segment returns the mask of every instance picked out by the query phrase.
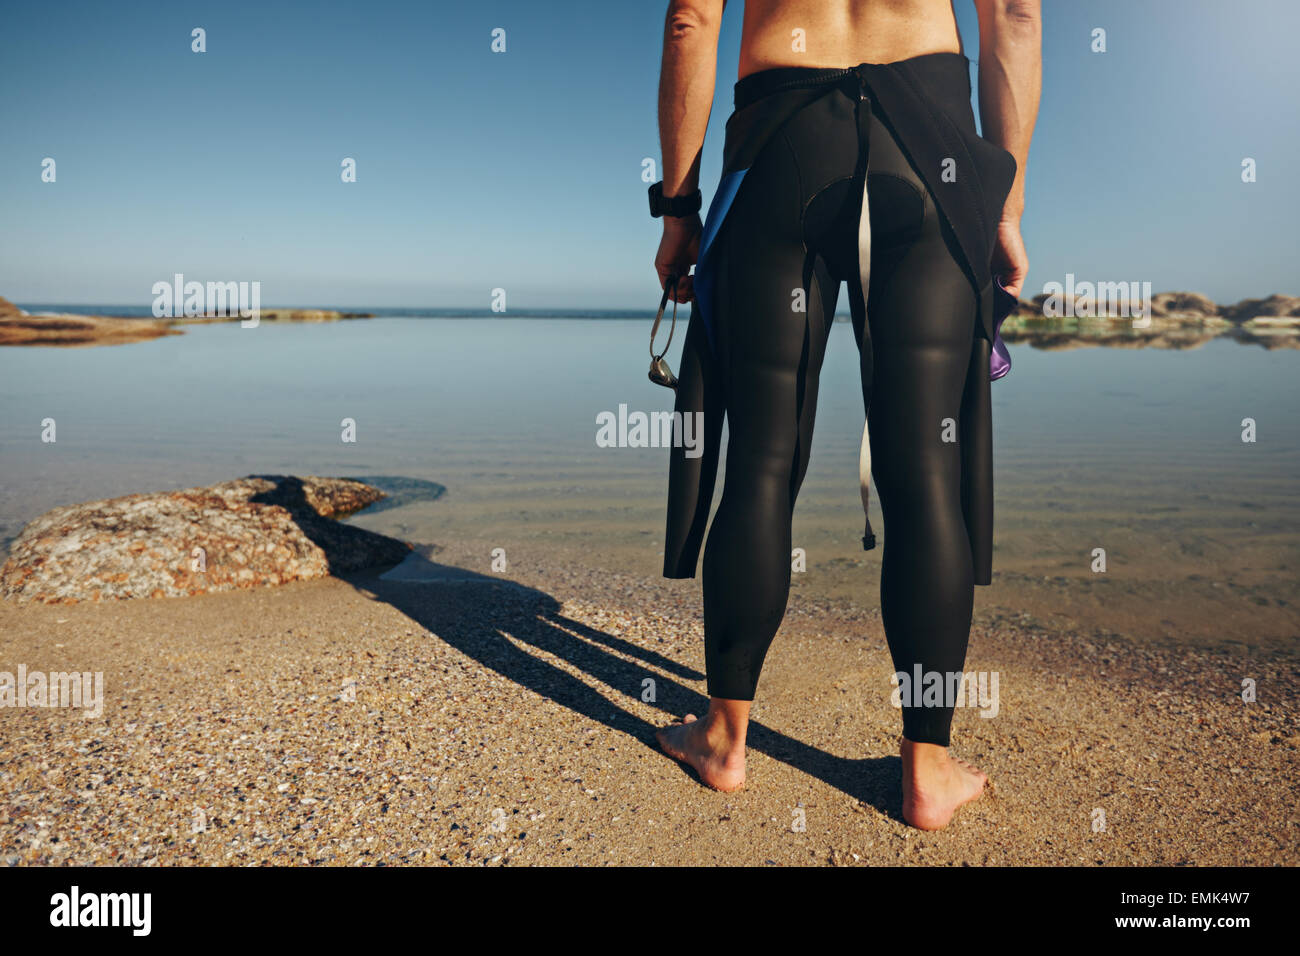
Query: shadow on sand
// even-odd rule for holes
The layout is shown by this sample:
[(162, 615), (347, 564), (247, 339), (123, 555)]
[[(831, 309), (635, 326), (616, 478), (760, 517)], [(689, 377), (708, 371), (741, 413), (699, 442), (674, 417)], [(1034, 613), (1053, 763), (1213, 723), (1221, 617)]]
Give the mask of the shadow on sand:
[(288, 511), (303, 534), (323, 550), (331, 573), (336, 575), (372, 567), (400, 562), (410, 553), (410, 546), (394, 538), (366, 530), (320, 514), (308, 499), (302, 480), (295, 476), (273, 475), (249, 475), (274, 483), (270, 490), (253, 495), (249, 500), (255, 503), (280, 506)]
[[(653, 736), (657, 727), (611, 701), (623, 696), (640, 700), (644, 678), (653, 677), (656, 687), (656, 707), (672, 718), (707, 710), (708, 698), (681, 681), (701, 681), (704, 675), (670, 658), (562, 615), (560, 602), (547, 593), (506, 579), (439, 564), (413, 552), (400, 564), (381, 574), (350, 575), (347, 581), (373, 599), (386, 602), (454, 648), (515, 683), (644, 744), (662, 755)], [(897, 756), (860, 759), (840, 758), (753, 720), (749, 729), (748, 746), (826, 783), (901, 821), (901, 763)], [(549, 654), (592, 678), (598, 688), (545, 659)]]

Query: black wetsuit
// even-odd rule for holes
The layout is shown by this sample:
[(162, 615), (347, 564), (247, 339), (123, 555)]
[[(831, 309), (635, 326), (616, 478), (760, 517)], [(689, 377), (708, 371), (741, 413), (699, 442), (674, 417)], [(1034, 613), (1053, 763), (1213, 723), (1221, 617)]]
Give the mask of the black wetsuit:
[[(753, 73), (735, 84), (735, 111), (728, 123), (723, 178), (706, 222), (677, 396), (677, 411), (705, 413), (707, 454), (694, 460), (673, 449), (664, 573), (670, 577), (693, 576), (712, 494), (723, 413), (729, 426), (725, 485), (704, 551), (703, 589), (708, 691), (714, 697), (752, 701), (765, 655), (785, 613), (790, 585), (792, 510), (809, 461), (820, 371), (841, 282), (846, 282), (861, 365), (872, 474), (880, 497), (885, 535), (881, 588), (883, 622), (896, 670), (951, 673), (963, 670), (973, 604), (973, 585), (990, 583), (993, 478), (988, 384), (999, 372), (997, 327), (1014, 300), (991, 281), (989, 261), (998, 216), (1015, 172), (1014, 157), (975, 134), (967, 59), (959, 54), (934, 54), (896, 63), (841, 70), (782, 68)], [(904, 736), (914, 741), (948, 745), (951, 706), (910, 706), (904, 701)]]

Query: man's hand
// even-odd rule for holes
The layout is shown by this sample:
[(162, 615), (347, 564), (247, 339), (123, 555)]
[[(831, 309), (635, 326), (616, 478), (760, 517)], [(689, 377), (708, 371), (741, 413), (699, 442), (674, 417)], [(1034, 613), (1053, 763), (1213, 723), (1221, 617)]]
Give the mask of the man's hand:
[(675, 295), (670, 295), (671, 299), (679, 303), (685, 303), (693, 300), (693, 277), (688, 274), (697, 261), (702, 230), (702, 224), (698, 213), (687, 217), (663, 217), (663, 234), (654, 263), (661, 289), (665, 287), (668, 277), (674, 274), (679, 277)]
[(1020, 230), (1019, 219), (1004, 219), (999, 223), (992, 261), (992, 271), (1001, 277), (1003, 285), (1008, 292), (1019, 297), (1029, 266), (1027, 254)]

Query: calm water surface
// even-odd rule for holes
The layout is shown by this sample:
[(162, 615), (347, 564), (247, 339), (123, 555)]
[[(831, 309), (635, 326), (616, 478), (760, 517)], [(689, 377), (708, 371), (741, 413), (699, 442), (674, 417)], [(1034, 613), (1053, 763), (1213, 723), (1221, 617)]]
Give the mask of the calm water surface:
[[(177, 336), (117, 348), (0, 348), (0, 542), (7, 544), (28, 520), (57, 505), (136, 492), (203, 485), (252, 473), (406, 477), (445, 485), (443, 496), (355, 517), (356, 523), (432, 546), (453, 541), (549, 548), (589, 564), (649, 576), (658, 574), (667, 463), (665, 450), (596, 447), (596, 415), (602, 411), (671, 409), (671, 393), (646, 379), (649, 320), (383, 318), (323, 324), (198, 325)], [(1214, 341), (1194, 350), (1087, 348), (1049, 352), (1013, 345), (1013, 371), (993, 386), (997, 525), (994, 586), (978, 590), (981, 608), (1017, 611), (1148, 640), (1294, 650), (1300, 557), (1300, 353)], [(863, 554), (855, 466), (863, 416), (850, 326), (836, 323), (826, 359), (811, 466), (796, 514), (795, 542), (808, 553), (808, 572), (796, 576), (795, 592), (876, 603), (880, 550)], [(1090, 570), (1094, 548), (1106, 548), (1107, 573)], [(340, 441), (344, 418), (356, 420), (357, 443)], [(1244, 418), (1257, 422), (1258, 442), (1241, 442)], [(41, 442), (41, 422), (57, 422), (57, 443)], [(669, 359), (680, 355), (681, 327)]]

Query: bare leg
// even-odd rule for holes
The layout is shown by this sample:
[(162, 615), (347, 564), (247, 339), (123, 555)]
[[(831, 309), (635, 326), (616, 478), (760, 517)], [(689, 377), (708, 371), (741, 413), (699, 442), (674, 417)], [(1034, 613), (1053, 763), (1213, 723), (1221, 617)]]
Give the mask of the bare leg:
[(903, 738), (900, 743), (903, 768), (903, 818), (912, 826), (925, 830), (940, 830), (947, 826), (957, 808), (979, 797), (987, 784), (987, 776), (971, 765), (952, 757), (946, 748), (934, 744), (918, 743)]
[(712, 789), (727, 792), (739, 789), (745, 782), (745, 742), (751, 701), (731, 700), (711, 697), (709, 708), (704, 718), (698, 721), (693, 714), (687, 714), (682, 723), (657, 730), (656, 737), (665, 753), (695, 768), (703, 782)]
[[(917, 669), (947, 681), (964, 670), (974, 601), (975, 565), (963, 491), (966, 443), (976, 440), (967, 425), (975, 420), (968, 380), (981, 371), (972, 361), (978, 302), (959, 260), (961, 255), (930, 195), (882, 126), (880, 136), (872, 135), (871, 172), (890, 172), (913, 184), (921, 201), (910, 215), (900, 202), (898, 214), (886, 218), (897, 230), (877, 229), (873, 238), (873, 267), (865, 316), (869, 326), (870, 349), (863, 351), (864, 400), (868, 402), (872, 471), (879, 494), (885, 534), (880, 580), (882, 621), (896, 671), (911, 675)], [(948, 754), (953, 702), (924, 704), (914, 699), (902, 706), (903, 817), (910, 825), (930, 831), (945, 828), (959, 806), (977, 798), (986, 787), (986, 775)], [(959, 440), (945, 440), (939, 430), (945, 420), (961, 423)], [(873, 214), (880, 208), (873, 193)]]

